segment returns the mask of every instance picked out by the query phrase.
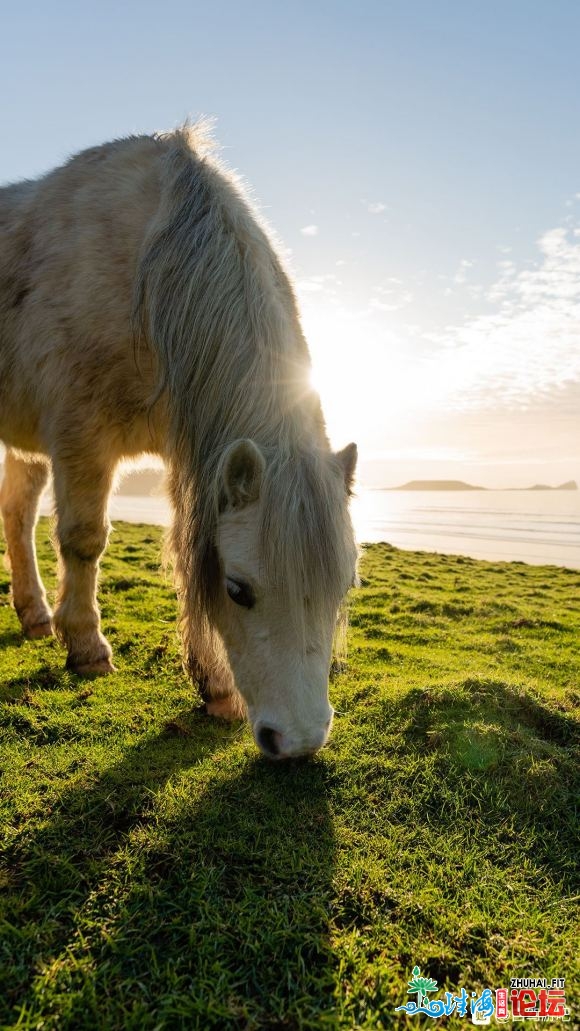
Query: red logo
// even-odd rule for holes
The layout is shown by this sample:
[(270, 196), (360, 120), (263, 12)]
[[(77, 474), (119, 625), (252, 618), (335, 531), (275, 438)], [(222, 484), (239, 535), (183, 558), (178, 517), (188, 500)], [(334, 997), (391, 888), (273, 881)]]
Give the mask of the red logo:
[[(561, 1018), (566, 1016), (565, 990), (541, 988), (538, 992), (530, 988), (511, 989), (512, 1017), (533, 1018), (537, 1019), (543, 1017)], [(496, 1014), (499, 1018), (499, 1013), (496, 1009)]]

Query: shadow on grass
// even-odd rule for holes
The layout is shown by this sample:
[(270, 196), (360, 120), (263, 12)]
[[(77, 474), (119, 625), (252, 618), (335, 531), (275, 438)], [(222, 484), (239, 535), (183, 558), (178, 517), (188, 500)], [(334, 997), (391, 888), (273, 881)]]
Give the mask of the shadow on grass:
[(37, 669), (28, 674), (12, 677), (5, 683), (0, 686), (0, 702), (16, 703), (22, 700), (30, 691), (41, 690), (57, 690), (63, 688), (63, 671), (61, 666), (50, 666), (44, 663)]
[(21, 646), (26, 640), (21, 630), (16, 628), (13, 630), (11, 629), (0, 632), (0, 649), (4, 648)]
[(534, 863), (542, 865), (554, 880), (560, 878), (571, 892), (578, 891), (576, 846), (578, 831), (576, 802), (580, 794), (580, 772), (577, 760), (580, 728), (574, 719), (549, 707), (528, 692), (499, 681), (469, 678), (458, 689), (441, 687), (410, 691), (390, 715), (403, 726), (404, 752), (418, 756), (433, 755), (437, 769), (429, 810), (429, 823), (452, 827), (457, 819), (458, 805), (445, 804), (451, 796), (465, 801), (464, 820), (473, 822), (478, 834), (488, 834), (491, 842), (518, 838)]
[(131, 750), (93, 783), (67, 792), (37, 832), (23, 831), (9, 851), (7, 870), (16, 904), (8, 911), (3, 943), (5, 977), (0, 976), (0, 1016), (9, 1023), (26, 1011), (29, 1021), (58, 1014), (54, 1027), (92, 1027), (294, 1027), (293, 1009), (301, 1010), (301, 1027), (316, 1026), (319, 1014), (332, 1006), (329, 957), (327, 902), (333, 868), (335, 846), (327, 795), (325, 766), (319, 762), (274, 765), (260, 758), (241, 757), (233, 771), (223, 747), (223, 731), (197, 712)]

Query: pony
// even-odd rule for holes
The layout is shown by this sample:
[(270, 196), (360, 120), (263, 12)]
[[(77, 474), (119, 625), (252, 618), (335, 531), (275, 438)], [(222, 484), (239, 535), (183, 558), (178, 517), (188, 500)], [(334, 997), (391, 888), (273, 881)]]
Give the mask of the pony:
[[(168, 541), (179, 602), (184, 664), (201, 691), (208, 714), (233, 719), (248, 716), (257, 746), (271, 759), (310, 754), (326, 744), (332, 721), (328, 682), (335, 630), (345, 596), (356, 575), (357, 553), (348, 505), (358, 455), (354, 443), (334, 454), (329, 445), (319, 398), (309, 383), (310, 359), (290, 278), (273, 240), (240, 181), (221, 162), (205, 126), (197, 124), (164, 134), (134, 136), (85, 150), (45, 177), (0, 188), (0, 438), (7, 448), (0, 500), (15, 610), (29, 639), (55, 633), (67, 650), (66, 667), (82, 676), (114, 672), (111, 648), (101, 631), (97, 597), (98, 563), (109, 537), (108, 503), (118, 462), (150, 452), (164, 460), (173, 515)], [(60, 582), (53, 614), (39, 575), (33, 541), (39, 498), (52, 472)]]

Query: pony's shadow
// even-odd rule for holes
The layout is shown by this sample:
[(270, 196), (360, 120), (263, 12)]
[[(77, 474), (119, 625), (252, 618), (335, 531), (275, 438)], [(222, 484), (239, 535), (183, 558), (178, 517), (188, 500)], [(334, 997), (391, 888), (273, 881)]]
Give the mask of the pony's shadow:
[(53, 667), (45, 663), (32, 673), (11, 677), (4, 683), (0, 685), (0, 702), (15, 702), (24, 700), (30, 690), (41, 688), (45, 690), (58, 690), (62, 683), (62, 669), (58, 667)]
[[(78, 947), (77, 926), (83, 931), (83, 950), (89, 949), (94, 970), (93, 996), (104, 998), (106, 973), (113, 962), (120, 983), (126, 980), (142, 987), (141, 1004), (150, 1017), (175, 982), (187, 996), (189, 1026), (284, 1026), (298, 999), (302, 1009), (332, 1008), (332, 985), (325, 982), (329, 954), (327, 900), (334, 863), (335, 844), (327, 795), (327, 773), (322, 761), (275, 765), (257, 755), (243, 758), (224, 773), (223, 733), (194, 713), (197, 735), (185, 737), (174, 727), (132, 749), (92, 785), (68, 792), (40, 831), (29, 837), (25, 831), (13, 852), (11, 867), (20, 884), (30, 918), (41, 923), (46, 908), (60, 910), (42, 947), (54, 957), (68, 955)], [(4, 986), (12, 1017), (24, 1005), (35, 1006), (31, 974), (40, 957), (31, 954), (27, 979)], [(228, 990), (213, 1024), (200, 985), (212, 985), (221, 980)], [(215, 772), (199, 777), (200, 760), (214, 757)], [(79, 1028), (87, 1017), (85, 1000), (78, 1012)]]
[(24, 638), (21, 629), (10, 629), (10, 628), (0, 632), (0, 649), (10, 647), (14, 647), (22, 645), (25, 639)]

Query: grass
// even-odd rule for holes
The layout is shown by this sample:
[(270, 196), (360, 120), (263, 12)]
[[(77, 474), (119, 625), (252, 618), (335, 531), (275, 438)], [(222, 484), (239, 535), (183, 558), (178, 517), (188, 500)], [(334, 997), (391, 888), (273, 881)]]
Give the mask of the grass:
[[(89, 683), (64, 671), (64, 654), (54, 641), (24, 642), (9, 602), (8, 575), (0, 572), (0, 1027), (21, 1029), (378, 1028), (426, 1026), (398, 1012), (414, 965), (452, 991), (501, 987), (517, 976), (565, 977), (573, 1024), (578, 1018), (578, 798), (580, 571), (403, 552), (384, 544), (364, 548), (361, 587), (352, 594), (349, 665), (332, 679), (331, 699), (338, 712), (331, 744), (312, 762), (276, 766), (259, 757), (248, 728), (209, 720), (180, 668), (173, 591), (158, 571), (159, 530), (119, 523), (103, 565), (101, 596), (104, 628), (114, 647), (118, 674)], [(39, 530), (40, 559), (47, 584), (55, 585), (46, 523)], [(468, 1017), (442, 1019), (447, 1028), (468, 1026)]]

